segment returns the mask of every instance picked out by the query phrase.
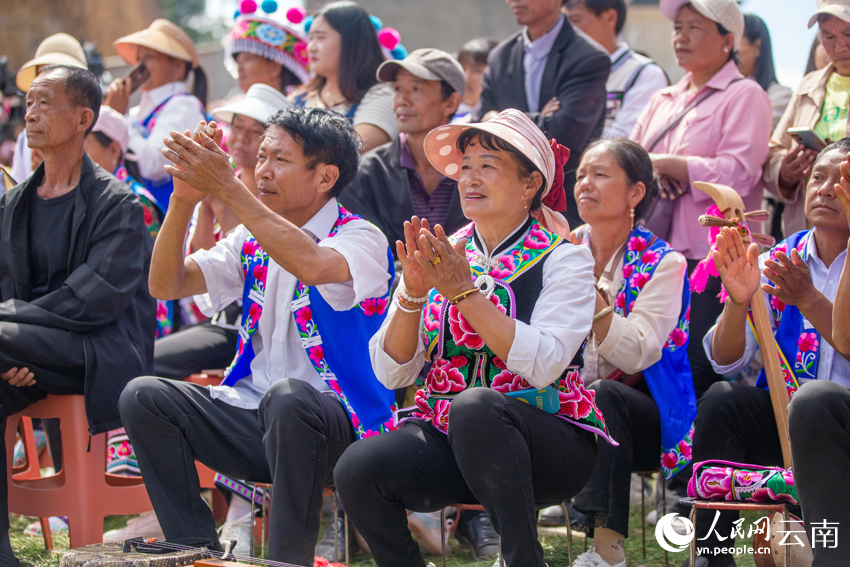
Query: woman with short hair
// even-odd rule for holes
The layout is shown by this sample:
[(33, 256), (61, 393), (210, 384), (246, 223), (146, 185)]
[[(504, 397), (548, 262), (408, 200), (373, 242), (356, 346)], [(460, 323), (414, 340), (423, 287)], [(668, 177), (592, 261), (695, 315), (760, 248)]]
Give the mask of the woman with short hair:
[(551, 144), (527, 115), (510, 108), (486, 123), (440, 126), (425, 138), (426, 155), (434, 167), (457, 182), (465, 215), (474, 222), (449, 238), (438, 224), (433, 231), (416, 217), (405, 223), (405, 242), (395, 242), (404, 277), (386, 322), (369, 343), (376, 377), (389, 389), (412, 385), (428, 359), (432, 367), (399, 429), (351, 445), (335, 467), (335, 483), (350, 519), (368, 544), (378, 566), (407, 565), (424, 567), (425, 563), (407, 527), (405, 508), (429, 513), (455, 503), (482, 503), (501, 538), (502, 555), (509, 566), (544, 567), (543, 550), (537, 539), (535, 505), (556, 503), (575, 496), (588, 479), (597, 457), (596, 435), (611, 441), (602, 415), (579, 377), (581, 349), (594, 317), (592, 258), (588, 248), (571, 244), (564, 217), (551, 211), (564, 201), (563, 170), (569, 152), (552, 140)]

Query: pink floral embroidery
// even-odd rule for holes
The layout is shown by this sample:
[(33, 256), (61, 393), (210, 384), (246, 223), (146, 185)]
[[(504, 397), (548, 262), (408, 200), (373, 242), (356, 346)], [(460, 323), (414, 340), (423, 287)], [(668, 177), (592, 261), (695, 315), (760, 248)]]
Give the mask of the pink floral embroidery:
[(308, 353), (309, 357), (314, 363), (318, 365), (324, 358), (324, 353), (322, 345), (316, 345), (308, 349)]
[(634, 271), (634, 265), (630, 264), (624, 267), (623, 272), (623, 276), (625, 279), (629, 279), (632, 275)]
[(164, 303), (157, 303), (157, 309), (156, 307), (157, 315), (157, 320), (167, 320), (168, 314), (168, 306)]
[(798, 346), (801, 352), (815, 351), (819, 345), (816, 333), (808, 333), (804, 332), (798, 340)]
[(243, 251), (249, 256), (254, 256), (259, 246), (257, 242), (252, 239), (248, 239), (243, 245)]
[(425, 306), (424, 323), (425, 330), (430, 332), (438, 329), (441, 315), (441, 303), (430, 302)]
[(678, 464), (678, 455), (673, 451), (662, 454), (662, 464), (665, 468), (673, 470)]
[[(454, 342), (459, 346), (465, 346), (470, 349), (477, 350), (484, 346), (484, 342), (462, 315), (458, 308), (453, 305), (449, 305), (449, 328)], [(504, 313), (506, 313), (506, 307), (502, 306), (497, 295), (493, 294), (489, 299), (493, 303)]]
[(655, 265), (660, 259), (660, 255), (656, 251), (652, 250), (647, 250), (642, 257), (642, 262), (649, 266)]
[(566, 389), (566, 392), (559, 389), (559, 399), (561, 407), (560, 412), (574, 419), (582, 419), (587, 417), (592, 412), (595, 399), (595, 391), (584, 389), (584, 385), (577, 373), (570, 373), (563, 379), (563, 385)]
[(516, 269), (516, 259), (510, 255), (504, 255), (499, 258), (498, 266), (490, 271), (490, 275), (494, 278), (503, 279), (513, 274)]
[(525, 239), (524, 244), (525, 247), (537, 250), (547, 248), (551, 243), (550, 239), (544, 231), (538, 228), (532, 228), (529, 232)]
[(733, 469), (728, 467), (710, 467), (700, 473), (697, 479), (697, 492), (703, 499), (712, 500), (732, 500), (732, 485)]
[(262, 314), (263, 309), (259, 304), (255, 303), (250, 306), (249, 311), (249, 316), (252, 321), (256, 324)]
[(388, 303), (387, 297), (383, 297), (381, 298), (375, 298), (364, 300), (360, 305), (364, 312), (364, 314), (368, 316), (381, 315), (386, 311)]
[(639, 236), (635, 237), (631, 237), (627, 244), (627, 250), (631, 251), (640, 252), (644, 250), (647, 245), (647, 241), (642, 237)]
[(692, 451), (690, 446), (685, 440), (679, 441), (678, 447), (679, 451), (685, 459), (690, 460), (692, 457)]
[(426, 379), (426, 386), (429, 391), (443, 394), (460, 392), (464, 390), (467, 385), (462, 373), (453, 365), (454, 359), (458, 359), (462, 362), (461, 366), (465, 366), (467, 362), (464, 357), (453, 357), (453, 363), (443, 359), (436, 359)]
[(625, 308), (625, 297), (623, 293), (617, 295), (616, 302), (616, 307), (622, 310), (623, 309)]
[(262, 265), (258, 265), (254, 267), (253, 272), (255, 279), (259, 281), (265, 283), (267, 274), (267, 267)]
[(687, 342), (688, 336), (681, 328), (677, 327), (670, 333), (669, 340), (677, 347), (681, 347)]
[(531, 385), (521, 376), (513, 373), (508, 370), (504, 370), (494, 377), (491, 383), (491, 388), (502, 393), (512, 392), (531, 388)]
[(302, 308), (297, 310), (295, 314), (296, 322), (299, 327), (306, 327), (308, 324), (313, 319), (311, 310), (309, 306), (305, 306)]
[(642, 289), (646, 283), (650, 281), (650, 274), (643, 272), (638, 272), (631, 277), (630, 282), (632, 287), (638, 290)]

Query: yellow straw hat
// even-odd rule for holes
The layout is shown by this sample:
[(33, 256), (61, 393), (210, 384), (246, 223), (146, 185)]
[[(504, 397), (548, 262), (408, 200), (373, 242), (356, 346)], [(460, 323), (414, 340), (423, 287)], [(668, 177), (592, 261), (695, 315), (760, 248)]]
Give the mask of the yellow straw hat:
[(85, 53), (79, 41), (65, 33), (58, 33), (48, 37), (42, 41), (35, 53), (35, 58), (23, 65), (16, 75), (16, 85), (22, 92), (27, 92), (37, 75), (38, 66), (55, 65), (65, 65), (80, 68), (87, 69)]
[(130, 65), (134, 65), (137, 61), (137, 52), (138, 46), (143, 46), (172, 57), (191, 63), (193, 68), (199, 67), (199, 56), (193, 42), (186, 32), (174, 23), (164, 19), (157, 19), (146, 29), (118, 39), (113, 44), (118, 54)]

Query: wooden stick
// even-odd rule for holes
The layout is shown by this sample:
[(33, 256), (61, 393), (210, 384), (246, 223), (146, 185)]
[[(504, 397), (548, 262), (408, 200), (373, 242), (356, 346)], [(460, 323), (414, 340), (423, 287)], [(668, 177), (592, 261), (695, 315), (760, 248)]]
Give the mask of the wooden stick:
[[(758, 341), (763, 357), (766, 377), (782, 450), (784, 467), (790, 469), (792, 462), (791, 457), (787, 407), (789, 402), (786, 384), (777, 357), (777, 346), (761, 288), (750, 303)], [(745, 207), (741, 198), (732, 187), (711, 183), (695, 182), (692, 187), (703, 191), (712, 198), (724, 216), (730, 220), (734, 218), (746, 219)], [(745, 246), (749, 245), (750, 239), (745, 236)]]

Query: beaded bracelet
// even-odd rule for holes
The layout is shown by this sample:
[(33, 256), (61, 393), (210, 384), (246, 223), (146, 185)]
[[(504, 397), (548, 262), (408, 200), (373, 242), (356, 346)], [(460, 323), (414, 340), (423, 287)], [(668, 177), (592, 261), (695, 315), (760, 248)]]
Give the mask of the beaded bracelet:
[(467, 297), (475, 293), (481, 291), (477, 287), (462, 293), (449, 300), (450, 305), (457, 305), (461, 301)]
[(402, 284), (398, 286), (397, 293), (400, 299), (407, 303), (412, 304), (424, 304), (428, 299), (428, 295), (417, 297), (410, 296), (406, 291)]

